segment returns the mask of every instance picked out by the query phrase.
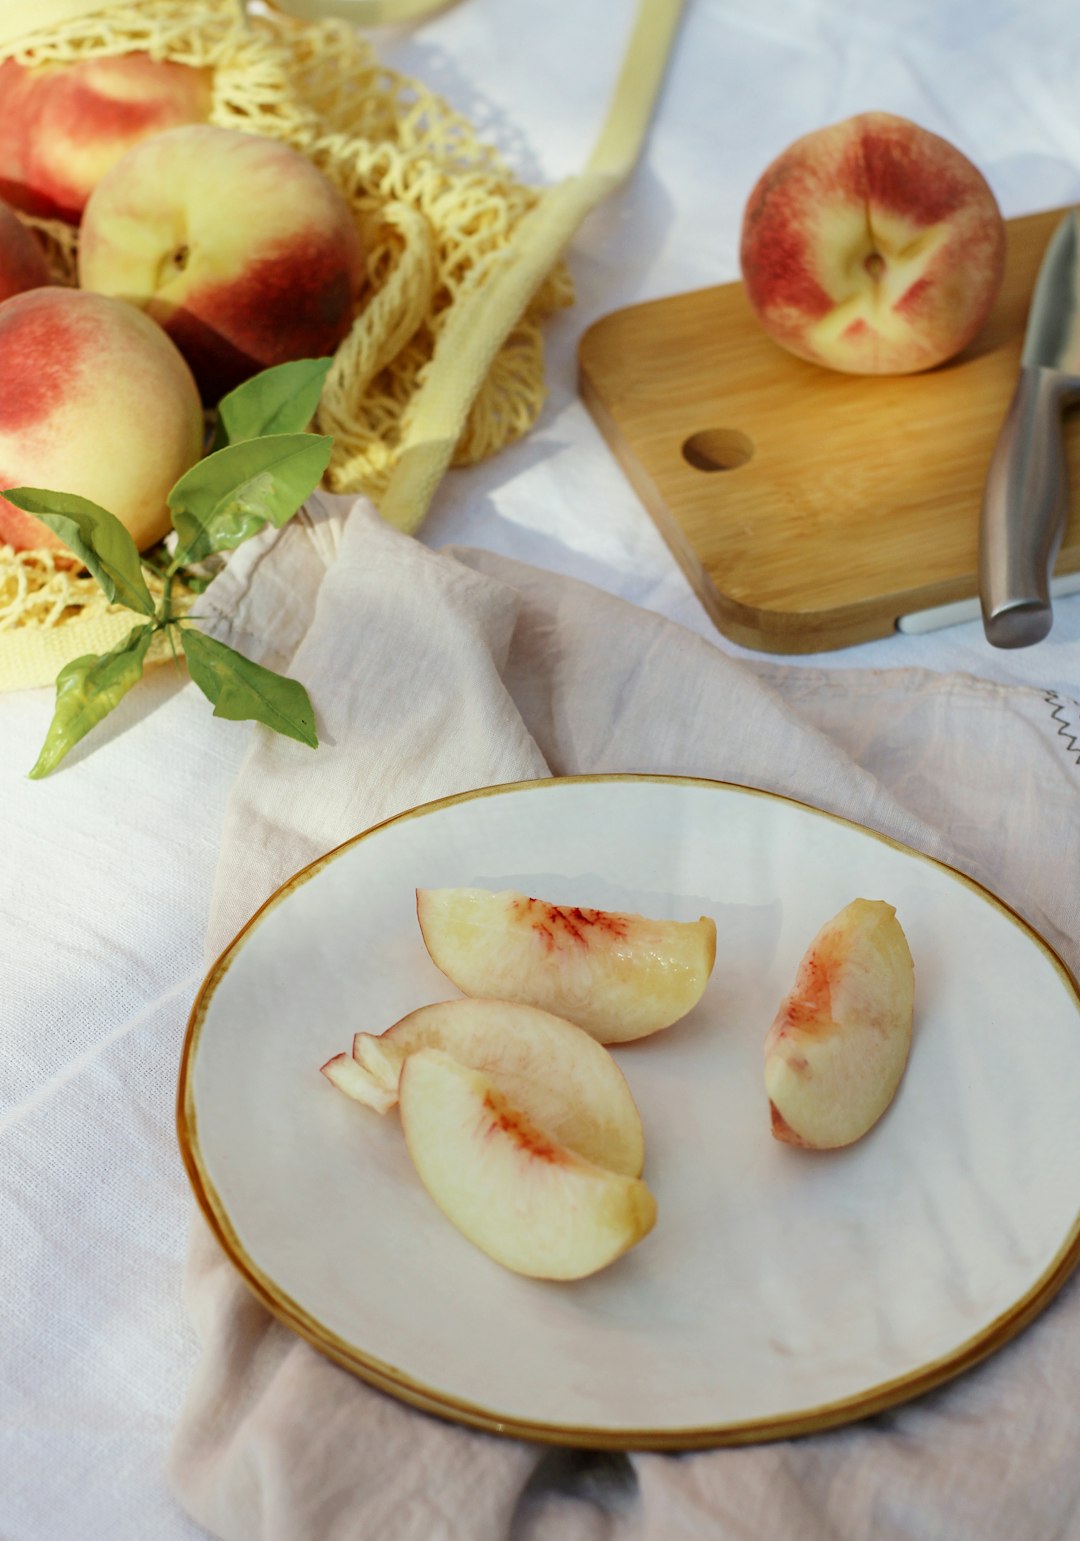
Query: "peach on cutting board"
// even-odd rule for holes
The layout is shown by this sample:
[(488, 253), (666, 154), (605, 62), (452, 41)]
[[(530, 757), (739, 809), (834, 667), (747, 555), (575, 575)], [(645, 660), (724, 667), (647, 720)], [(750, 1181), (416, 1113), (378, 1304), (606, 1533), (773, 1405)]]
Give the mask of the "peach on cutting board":
[(353, 215), (342, 194), (308, 158), (283, 142), (207, 124), (172, 129), (137, 144), (102, 178), (89, 199), (80, 229), (79, 280), (83, 288), (127, 299), (163, 327), (187, 359), (208, 406), (257, 371), (294, 359), (330, 356), (350, 329), (362, 275), (361, 245)]
[(709, 917), (690, 922), (651, 919), (639, 915), (552, 904), (517, 892), (464, 888), (417, 890), (417, 913), (426, 946), (434, 962), (465, 994), (529, 1003), (577, 1023), (602, 1043), (626, 1042), (663, 1029), (687, 1014), (702, 997), (715, 960), (716, 926)]
[[(166, 497), (173, 484), (201, 456), (204, 426), (201, 402), (189, 369), (169, 338), (138, 310), (120, 300), (53, 285), (18, 294), (0, 304), (0, 374), (5, 382), (0, 398), (0, 489), (27, 486), (77, 494), (100, 505), (119, 518), (142, 550), (163, 537), (171, 525)], [(0, 540), (18, 549), (40, 547), (63, 549), (62, 542), (44, 525), (0, 496)]]
[(643, 1181), (592, 1162), (551, 1135), (512, 1104), (491, 1079), (440, 1050), (425, 1047), (406, 1058), (400, 1081), (400, 1112), (407, 1147), (421, 1181), (443, 1214), (475, 1245), (505, 1267), (532, 1277), (560, 1280), (580, 1279), (608, 1265), (648, 1234), (656, 1220), (656, 1202)]
[(206, 120), (211, 106), (212, 72), (152, 57), (143, 51), (111, 56), (90, 57), (71, 63), (49, 63), (28, 67), (9, 59), (0, 64), (0, 195), (26, 213), (78, 223), (90, 193), (107, 170), (132, 146), (148, 136), (182, 124)]
[(912, 1037), (915, 966), (894, 907), (880, 900), (855, 899), (822, 927), (800, 962), (793, 988), (782, 1002), (765, 1041), (765, 1079), (774, 1136), (784, 1142), (814, 1149), (829, 1149), (851, 1144), (871, 1129), (892, 1102), (907, 1063)]
[(487, 1076), (522, 1114), (587, 1159), (629, 1176), (639, 1176), (645, 1159), (641, 1119), (622, 1071), (609, 1053), (584, 1030), (545, 1011), (522, 1004), (466, 997), (422, 1007), (406, 1016), (380, 1036), (356, 1033), (351, 1054), (339, 1054), (322, 1067), (324, 1074), (345, 1093), (382, 1114), (398, 1104), (400, 1076), (410, 1055), (430, 1047), (451, 1054), (458, 1062)]
[(783, 347), (800, 357), (840, 371), (871, 374), (906, 373), (928, 369), (959, 353), (984, 325), (1005, 273), (1005, 225), (995, 198), (981, 171), (953, 144), (906, 119), (870, 111), (795, 140), (764, 172), (749, 196), (742, 224), (740, 258), (746, 297), (765, 330)]

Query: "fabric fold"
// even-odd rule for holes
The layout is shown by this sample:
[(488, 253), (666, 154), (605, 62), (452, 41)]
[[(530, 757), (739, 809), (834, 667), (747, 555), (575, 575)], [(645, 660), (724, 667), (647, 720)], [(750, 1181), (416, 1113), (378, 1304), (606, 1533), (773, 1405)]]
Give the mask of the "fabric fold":
[[(1037, 924), (1077, 972), (1080, 768), (1060, 730), (1060, 697), (919, 672), (849, 674), (738, 660), (669, 622), (572, 581), (480, 551), (432, 552), (385, 526), (369, 506), (315, 508), (321, 550), (299, 529), (289, 540), (305, 556), (293, 565), (282, 531), (232, 576), (220, 623), (266, 645), (310, 689), (322, 744), (315, 753), (257, 727), (229, 806), (207, 948), (214, 957), (265, 898), (297, 868), (382, 818), (456, 791), (549, 775), (630, 771), (708, 777), (767, 789), (849, 817), (963, 869)], [(185, 1294), (203, 1352), (174, 1441), (171, 1480), (186, 1509), (222, 1541), (334, 1541), (370, 1535), (385, 1541), (679, 1541), (683, 1537), (897, 1538), (978, 1535), (986, 1541), (1050, 1541), (1068, 1523), (1066, 1453), (1075, 1442), (1076, 1419), (1046, 1420), (1046, 1398), (1065, 1408), (1076, 1369), (1075, 1287), (1006, 1351), (931, 1397), (848, 1429), (783, 1444), (686, 1456), (566, 1457), (468, 1430), (414, 1411), (347, 1375), (273, 1322), (247, 1292), (199, 1219), (193, 1231)], [(1040, 1432), (1017, 1467), (1015, 1429), (1024, 1419)], [(1004, 1505), (994, 1494), (1006, 1466), (1011, 1486)]]

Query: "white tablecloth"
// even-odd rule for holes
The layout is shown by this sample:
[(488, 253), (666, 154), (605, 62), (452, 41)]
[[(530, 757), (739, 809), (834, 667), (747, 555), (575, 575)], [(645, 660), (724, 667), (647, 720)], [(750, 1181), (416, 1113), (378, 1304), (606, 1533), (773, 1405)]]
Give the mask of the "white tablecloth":
[[(45, 783), (26, 781), (52, 712), (51, 690), (0, 698), (0, 801), (4, 823), (0, 1027), (0, 1535), (7, 1541), (181, 1541), (204, 1534), (177, 1507), (164, 1482), (164, 1453), (194, 1361), (194, 1340), (178, 1298), (190, 1198), (172, 1133), (175, 1080), (183, 1024), (203, 971), (202, 947), (226, 798), (251, 730), (212, 719), (202, 695), (161, 668)], [(716, 633), (576, 397), (575, 344), (589, 321), (623, 304), (735, 278), (739, 219), (747, 192), (765, 163), (798, 134), (865, 108), (900, 112), (947, 136), (982, 166), (1008, 216), (1080, 200), (1080, 22), (1069, 0), (894, 0), (888, 7), (865, 0), (690, 0), (645, 161), (629, 187), (583, 227), (571, 255), (579, 304), (548, 327), (550, 402), (536, 431), (490, 463), (447, 479), (423, 534), (428, 543), (477, 545), (580, 578), (677, 620), (736, 654)], [(496, 140), (524, 178), (545, 182), (579, 167), (600, 124), (632, 13), (631, 0), (522, 6), (510, 0), (464, 0), (415, 32), (380, 38), (382, 57), (440, 90)], [(1080, 597), (1060, 602), (1050, 639), (1016, 654), (989, 649), (976, 622), (923, 637), (899, 637), (793, 663), (792, 668), (951, 669), (1080, 696)]]

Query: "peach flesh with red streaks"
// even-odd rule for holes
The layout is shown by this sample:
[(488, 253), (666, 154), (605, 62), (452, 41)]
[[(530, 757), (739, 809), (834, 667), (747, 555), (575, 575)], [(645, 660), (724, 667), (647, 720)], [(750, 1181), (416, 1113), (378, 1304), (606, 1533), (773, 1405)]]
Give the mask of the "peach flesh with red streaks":
[(420, 1007), (377, 1036), (358, 1032), (348, 1064), (340, 1054), (322, 1067), (329, 1080), (358, 1101), (383, 1113), (397, 1104), (401, 1070), (410, 1055), (426, 1047), (450, 1053), (460, 1063), (486, 1075), (521, 1113), (585, 1159), (630, 1176), (639, 1176), (645, 1159), (641, 1119), (625, 1077), (611, 1055), (580, 1027), (536, 1008), (518, 1003), (465, 997)]
[(571, 1154), (565, 1147), (561, 1147), (519, 1111), (514, 1109), (492, 1088), (484, 1093), (482, 1108), (483, 1115), (490, 1121), (485, 1138), (492, 1138), (500, 1134), (508, 1136), (526, 1156), (556, 1165), (567, 1166), (571, 1159)]
[(512, 1106), (488, 1077), (461, 1064), (438, 1049), (417, 1050), (405, 1063), (400, 1082), (401, 1116), (407, 1147), (421, 1181), (444, 1215), (476, 1246), (508, 1269), (533, 1277), (565, 1280), (586, 1277), (611, 1263), (646, 1235), (656, 1221), (656, 1202), (641, 1179), (616, 1173), (581, 1158)]
[[(0, 489), (23, 485), (78, 494), (116, 514), (142, 549), (161, 538), (170, 527), (166, 498), (171, 485), (200, 457), (203, 437), (203, 411), (190, 371), (169, 339), (140, 312), (118, 300), (53, 285), (16, 295), (0, 305), (0, 370), (6, 386), (0, 397)], [(0, 497), (0, 539), (18, 549), (40, 547), (67, 549), (43, 524)]]
[(655, 920), (639, 915), (554, 904), (510, 890), (497, 893), (477, 888), (417, 890), (417, 914), (432, 961), (466, 994), (528, 1003), (570, 1019), (604, 1043), (626, 1042), (665, 1028), (686, 1015), (702, 997), (715, 959), (716, 927), (708, 916), (693, 922)]
[(188, 359), (208, 405), (256, 371), (297, 358), (331, 355), (349, 330), (362, 276), (362, 253), (354, 217), (342, 194), (309, 159), (285, 143), (210, 125), (196, 125), (168, 131), (136, 146), (102, 179), (88, 202), (81, 228), (79, 270), (82, 287), (119, 295), (140, 306), (167, 331)]
[(909, 948), (893, 907), (884, 901), (854, 900), (822, 927), (799, 964), (793, 988), (781, 1004), (765, 1042), (765, 1081), (773, 1133), (778, 1140), (812, 1149), (829, 1149), (853, 1143), (871, 1129), (892, 1102), (906, 1066), (912, 1037), (914, 970)]
[(0, 65), (0, 195), (25, 212), (77, 224), (93, 187), (127, 150), (146, 137), (181, 124), (205, 120), (210, 112), (212, 89), (212, 71), (135, 53), (26, 67), (9, 58)]
[(962, 351), (985, 323), (1004, 273), (1005, 227), (993, 193), (977, 168), (952, 145), (907, 120), (883, 113), (867, 113), (815, 132), (793, 143), (767, 168), (750, 194), (743, 219), (740, 253), (746, 296), (766, 331), (786, 349), (805, 359), (852, 373), (905, 373), (929, 368)]

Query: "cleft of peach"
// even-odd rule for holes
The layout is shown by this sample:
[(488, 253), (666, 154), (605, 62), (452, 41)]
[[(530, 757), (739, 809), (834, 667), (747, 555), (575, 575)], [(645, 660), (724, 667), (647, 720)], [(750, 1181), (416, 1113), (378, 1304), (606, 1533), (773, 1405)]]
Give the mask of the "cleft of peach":
[(903, 374), (929, 369), (961, 353), (984, 325), (1005, 275), (1005, 225), (994, 194), (979, 169), (951, 142), (904, 118), (883, 112), (867, 112), (809, 133), (788, 146), (763, 172), (747, 199), (741, 233), (740, 260), (746, 298), (765, 331), (788, 352), (831, 369), (856, 374)]

